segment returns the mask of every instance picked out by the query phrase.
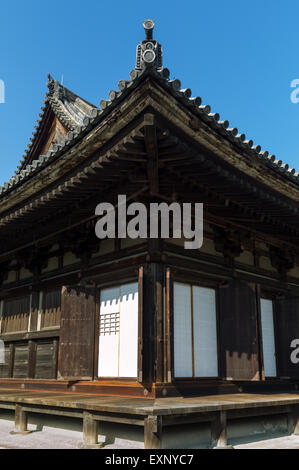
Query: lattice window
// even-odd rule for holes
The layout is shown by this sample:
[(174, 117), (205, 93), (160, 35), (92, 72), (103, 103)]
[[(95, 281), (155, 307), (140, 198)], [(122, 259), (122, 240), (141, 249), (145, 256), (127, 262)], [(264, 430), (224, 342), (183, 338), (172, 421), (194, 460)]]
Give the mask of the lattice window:
[(28, 331), (28, 327), (30, 311), (30, 297), (28, 294), (27, 296), (15, 298), (14, 299), (4, 300), (3, 305), (2, 330), (1, 333), (8, 333)]
[(102, 336), (115, 335), (119, 333), (119, 312), (115, 313), (100, 314), (100, 329), (99, 333), (101, 337)]
[(42, 293), (42, 299), (41, 320), (41, 329), (46, 328), (60, 326), (61, 306), (61, 290), (60, 289), (53, 291), (46, 291)]

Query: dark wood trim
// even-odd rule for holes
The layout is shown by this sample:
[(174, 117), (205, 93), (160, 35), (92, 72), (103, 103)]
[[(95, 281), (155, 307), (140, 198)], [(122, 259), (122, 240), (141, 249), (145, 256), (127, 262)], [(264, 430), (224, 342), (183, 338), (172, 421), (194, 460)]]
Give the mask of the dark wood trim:
[(144, 346), (143, 339), (143, 328), (144, 306), (144, 301), (143, 297), (144, 293), (144, 266), (140, 266), (138, 273), (138, 354), (137, 379), (139, 383), (143, 383), (143, 344)]
[(99, 356), (99, 338), (100, 316), (100, 309), (101, 295), (101, 291), (99, 287), (97, 285), (96, 290), (96, 295), (95, 293), (96, 302), (95, 308), (94, 325), (94, 359), (93, 376), (95, 380), (98, 376)]
[(165, 266), (157, 262), (156, 266), (155, 283), (155, 305), (156, 341), (156, 368), (155, 381), (158, 383), (163, 383), (165, 380), (164, 373), (165, 351), (164, 322), (164, 304), (165, 282)]
[(33, 378), (35, 377), (36, 357), (36, 342), (29, 340), (28, 345), (29, 349), (28, 360), (28, 378)]
[(28, 340), (39, 339), (52, 338), (59, 337), (60, 333), (60, 328), (54, 328), (52, 329), (42, 330), (38, 331), (22, 333), (11, 333), (1, 334), (1, 339), (5, 342), (14, 342)]
[(257, 323), (258, 353), (259, 362), (260, 376), (260, 380), (265, 380), (264, 364), (263, 347), (262, 323), (261, 318), (261, 286), (258, 284), (255, 285), (256, 299)]
[(164, 319), (165, 329), (165, 350), (164, 373), (164, 381), (167, 383), (171, 383), (173, 378), (174, 373), (174, 369), (173, 354), (172, 355), (173, 347), (173, 285), (173, 281), (172, 270), (168, 267), (166, 270), (166, 275), (165, 298), (165, 315)]
[(195, 362), (194, 343), (194, 307), (193, 288), (193, 284), (190, 284), (189, 287), (190, 291), (190, 295), (191, 319), (191, 338), (192, 358), (192, 376), (194, 379), (195, 375)]
[(215, 293), (215, 300), (216, 306), (215, 304), (216, 310), (216, 325), (217, 345), (217, 353), (218, 373), (218, 377), (221, 378), (223, 377), (223, 370), (222, 355), (223, 353), (221, 348), (221, 344), (220, 337), (221, 339), (220, 330), (220, 315), (221, 315), (219, 303), (219, 287), (215, 288), (214, 287)]

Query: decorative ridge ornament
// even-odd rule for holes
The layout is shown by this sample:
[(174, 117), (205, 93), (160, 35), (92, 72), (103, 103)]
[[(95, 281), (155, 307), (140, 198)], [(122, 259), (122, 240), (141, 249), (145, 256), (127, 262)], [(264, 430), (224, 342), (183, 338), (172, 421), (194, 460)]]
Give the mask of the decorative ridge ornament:
[(146, 68), (152, 68), (158, 71), (162, 71), (163, 68), (162, 63), (162, 46), (155, 40), (153, 38), (154, 21), (150, 19), (143, 21), (143, 25), (145, 33), (146, 38), (138, 44), (136, 51), (136, 64), (135, 71), (142, 71)]

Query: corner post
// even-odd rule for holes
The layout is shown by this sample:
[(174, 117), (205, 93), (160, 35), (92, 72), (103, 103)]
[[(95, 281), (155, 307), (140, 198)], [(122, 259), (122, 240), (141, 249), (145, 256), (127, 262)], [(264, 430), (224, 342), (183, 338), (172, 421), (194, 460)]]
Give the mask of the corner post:
[(147, 416), (144, 420), (144, 445), (145, 449), (162, 449), (162, 416)]
[(9, 433), (12, 434), (28, 434), (32, 431), (28, 431), (27, 424), (28, 426), (28, 418), (27, 413), (21, 405), (17, 404), (16, 403), (15, 410), (14, 430)]
[(217, 412), (216, 417), (212, 420), (211, 427), (211, 436), (212, 448), (218, 449), (221, 448), (233, 448), (232, 446), (228, 446), (227, 443), (227, 416), (226, 411), (221, 411)]
[(97, 446), (98, 444), (98, 421), (94, 420), (91, 414), (87, 412), (83, 412), (83, 445), (86, 447), (90, 447)]
[(293, 430), (293, 434), (299, 436), (299, 410), (296, 406), (293, 417), (293, 423), (294, 425)]

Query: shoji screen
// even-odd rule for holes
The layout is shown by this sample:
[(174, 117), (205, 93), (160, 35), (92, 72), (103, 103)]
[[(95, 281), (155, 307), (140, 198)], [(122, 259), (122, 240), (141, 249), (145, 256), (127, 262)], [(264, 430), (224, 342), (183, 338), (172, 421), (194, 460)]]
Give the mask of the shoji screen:
[(137, 365), (138, 343), (138, 283), (133, 283), (135, 284), (122, 285), (120, 289), (120, 332), (119, 355), (119, 376), (124, 377), (137, 377)]
[(191, 285), (176, 283), (174, 285), (174, 371), (175, 377), (193, 377), (192, 362), (192, 334), (191, 311)]
[(104, 289), (101, 292), (99, 346), (98, 375), (102, 377), (137, 377), (138, 330), (138, 283), (131, 283), (116, 288)]
[(277, 376), (276, 364), (275, 341), (274, 332), (273, 309), (273, 305), (272, 300), (261, 299), (261, 314), (262, 332), (263, 346), (264, 368), (265, 376), (272, 377)]
[(119, 337), (120, 295), (120, 288), (113, 288), (111, 289), (103, 289), (101, 292), (100, 319), (99, 346), (98, 375), (101, 376), (106, 376), (113, 377), (118, 376)]
[(216, 307), (215, 290), (193, 286), (193, 311), (194, 333), (194, 359), (195, 377), (218, 377), (217, 337), (216, 314)]
[(174, 283), (174, 359), (175, 377), (218, 377), (217, 337), (216, 314), (216, 305), (215, 290), (186, 284)]

